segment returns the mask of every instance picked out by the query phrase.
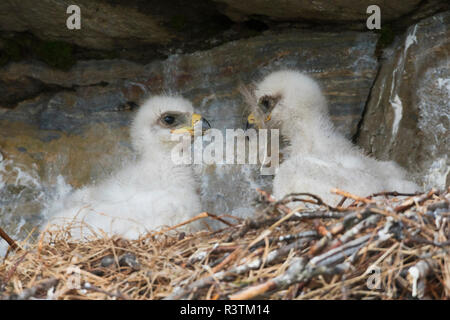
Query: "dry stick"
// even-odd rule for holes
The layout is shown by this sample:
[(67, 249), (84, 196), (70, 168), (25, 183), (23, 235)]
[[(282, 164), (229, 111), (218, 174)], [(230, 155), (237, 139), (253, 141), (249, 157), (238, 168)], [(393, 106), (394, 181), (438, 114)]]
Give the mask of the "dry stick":
[[(399, 242), (398, 242), (393, 245), (385, 252), (374, 262), (370, 265), (373, 266), (377, 266), (397, 248), (400, 244)], [(370, 267), (366, 269), (366, 270), (363, 274), (363, 275), (367, 275), (369, 273)], [(361, 252), (362, 254), (366, 254), (367, 252), (367, 250), (361, 250), (366, 252)], [(368, 249), (368, 247), (363, 248), (366, 249)]]
[(435, 189), (431, 189), (428, 193), (420, 195), (421, 196), (414, 197), (411, 199), (406, 200), (405, 202), (395, 208), (394, 207), (394, 211), (399, 213), (404, 211), (410, 208), (416, 204), (414, 203), (419, 203), (419, 204), (430, 198), (439, 192)]
[(116, 294), (112, 293), (111, 293), (93, 285), (89, 283), (84, 283), (83, 288), (90, 291), (102, 293), (106, 295), (111, 297), (120, 299), (125, 300), (129, 300), (129, 298), (127, 297), (122, 293), (118, 291)]
[(357, 224), (349, 230), (344, 233), (339, 239), (341, 243), (345, 243), (349, 241), (349, 239), (353, 238), (363, 230), (373, 225), (377, 224), (381, 217), (380, 215), (372, 215)]
[[(295, 234), (291, 234), (273, 237), (268, 239), (270, 245), (281, 242), (289, 242), (300, 239), (303, 239), (307, 241), (310, 241), (318, 239), (318, 234), (316, 230), (306, 230)], [(250, 251), (253, 251), (258, 248), (265, 245), (266, 243), (263, 239), (249, 248)], [(223, 262), (228, 256), (223, 257), (225, 258), (218, 259), (209, 266), (213, 267)], [(232, 251), (236, 250), (238, 246), (234, 246)], [(212, 252), (216, 253), (216, 249), (214, 249)], [(216, 248), (220, 250), (220, 247)]]
[[(337, 223), (330, 227), (331, 233), (333, 235), (337, 234), (347, 229), (347, 236), (344, 234), (342, 239), (336, 239), (329, 245), (330, 241), (332, 240), (330, 236), (324, 236), (311, 247), (309, 251), (309, 256), (314, 256), (321, 251), (327, 246), (331, 249), (333, 249), (345, 243), (350, 239), (349, 236), (351, 234), (356, 235), (356, 229), (350, 233), (350, 231), (358, 221), (364, 221), (367, 217), (371, 217), (372, 211), (371, 212), (372, 206), (369, 206), (361, 210), (356, 209), (352, 212), (344, 215), (344, 221)], [(360, 226), (363, 227), (364, 223)], [(338, 212), (341, 214), (344, 212)]]
[(59, 281), (59, 280), (55, 278), (51, 278), (43, 281), (37, 285), (34, 286), (25, 290), (21, 293), (17, 295), (13, 295), (5, 297), (4, 297), (0, 300), (26, 300), (30, 298), (35, 296), (35, 294), (39, 291), (46, 291), (52, 287), (56, 286)]
[[(307, 193), (294, 193), (287, 195), (281, 200), (278, 201), (267, 192), (260, 189), (256, 189), (266, 201), (270, 203), (272, 208), (278, 208), (289, 217), (283, 217), (281, 222), (288, 220), (316, 219), (319, 218), (341, 218), (345, 215), (342, 209), (333, 207), (327, 204), (319, 197), (313, 194)], [(292, 214), (292, 210), (284, 205), (290, 202), (299, 201), (305, 201), (305, 199), (298, 199), (297, 196), (308, 196), (314, 198), (317, 202), (314, 204), (326, 206), (329, 210), (340, 211), (340, 212), (325, 211), (307, 212)], [(230, 236), (230, 242), (234, 238), (242, 237), (251, 229), (257, 229), (266, 225), (270, 225), (279, 219), (271, 217), (269, 218), (260, 219), (259, 221), (247, 220), (241, 230), (236, 236), (237, 237)]]
[(239, 247), (230, 254), (220, 263), (213, 268), (212, 271), (213, 274), (218, 272), (220, 270), (226, 265), (230, 263), (239, 256), (239, 255), (242, 251), (242, 247)]
[[(245, 264), (233, 267), (227, 271), (221, 271), (209, 276), (202, 278), (183, 288), (179, 287), (175, 288), (171, 294), (163, 299), (166, 300), (182, 299), (189, 294), (212, 284), (217, 280), (222, 280), (228, 277), (242, 274), (252, 270), (258, 269), (264, 261), (260, 258), (256, 258)], [(267, 264), (271, 264), (288, 255), (291, 250), (296, 250), (304, 247), (305, 244), (309, 242), (309, 238), (301, 238), (286, 246), (282, 247), (269, 253), (265, 262)]]
[[(288, 209), (290, 212), (271, 226), (266, 230), (259, 236), (248, 245), (247, 250), (251, 247), (260, 242), (272, 232), (274, 228), (281, 224), (283, 222), (291, 218), (292, 218), (295, 214), (297, 218), (302, 218), (304, 214), (297, 211), (301, 208), (296, 208), (298, 209), (292, 211)], [(314, 255), (326, 246), (331, 238), (331, 234), (326, 230), (324, 230), (326, 233), (323, 238), (312, 247), (311, 246), (310, 255)], [(308, 193), (298, 193), (289, 195), (284, 198), (285, 199), (291, 196), (305, 195), (310, 196), (316, 199), (318, 203), (326, 205), (331, 210), (333, 209), (324, 203), (320, 198), (315, 196)], [(370, 212), (370, 208), (366, 208), (363, 212), (355, 212), (355, 218), (361, 217), (366, 217)], [(339, 228), (336, 228), (335, 233), (343, 229), (343, 227), (349, 227), (355, 219), (351, 220), (353, 221), (348, 222), (344, 225), (340, 223)], [(325, 214), (326, 216), (339, 217), (344, 216), (340, 213), (336, 216), (330, 212)], [(309, 216), (309, 218), (315, 218), (318, 216)]]
[[(301, 212), (298, 212), (288, 218), (288, 221), (300, 221), (312, 219), (339, 219), (345, 217), (354, 210), (345, 212), (345, 211), (338, 212), (328, 211)], [(271, 225), (279, 220), (279, 218), (270, 217), (268, 218), (261, 218), (257, 220), (253, 220), (247, 219), (245, 223), (242, 227), (240, 231), (235, 235), (230, 237), (226, 242), (232, 242), (234, 239), (241, 238), (249, 231), (253, 229), (257, 229)]]
[(446, 200), (437, 202), (431, 204), (426, 207), (427, 211), (434, 211), (438, 209), (449, 209), (450, 203), (450, 201), (449, 200)]
[[(269, 236), (277, 226), (278, 226), (290, 218), (300, 210), (303, 208), (298, 208), (294, 210), (293, 210), (266, 229), (243, 250), (240, 254), (240, 258), (253, 246), (257, 243)], [(240, 260), (239, 258), (238, 261)]]
[(9, 237), (7, 233), (0, 227), (0, 235), (9, 245), (12, 249), (16, 249), (18, 246), (13, 239)]
[[(342, 283), (338, 282), (315, 290), (314, 290), (299, 297), (302, 299), (308, 299), (317, 294), (334, 289), (334, 288)], [(369, 268), (362, 274), (354, 278), (346, 280), (341, 284), (345, 285), (348, 285), (359, 282), (359, 281), (364, 280), (367, 276)], [(372, 266), (377, 265), (383, 260), (390, 254), (391, 254), (393, 250), (401, 244), (398, 242), (392, 246), (379, 258), (375, 262), (370, 265)], [(385, 238), (383, 239), (379, 239), (368, 246), (362, 248), (362, 250), (357, 254), (365, 254), (369, 250), (372, 245), (379, 245), (385, 241), (389, 238)], [(388, 269), (387, 273), (391, 272)], [(412, 265), (415, 263), (413, 262), (410, 264)], [(405, 267), (407, 266), (403, 266), (402, 269)]]
[[(298, 209), (292, 210), (288, 209), (289, 211), (288, 213), (268, 228), (268, 229), (264, 230), (262, 234), (252, 241), (252, 243), (248, 245), (246, 250), (250, 249), (249, 248), (257, 243), (266, 237), (277, 227), (284, 222), (288, 220), (298, 213), (303, 209), (299, 207)], [(333, 210), (337, 210), (336, 208), (332, 207), (327, 204), (323, 202), (321, 198), (313, 194), (307, 193), (293, 193), (288, 195), (281, 201), (285, 201), (290, 197), (305, 196), (309, 196), (317, 200), (317, 204), (326, 206), (328, 209)], [(298, 199), (294, 198), (290, 200), (296, 201)], [(302, 199), (298, 200), (302, 202)]]
[(343, 205), (347, 199), (347, 197), (343, 196), (341, 200), (338, 204), (337, 206), (338, 208), (343, 206)]
[(375, 201), (366, 198), (355, 195), (339, 189), (334, 188), (330, 190), (332, 191), (331, 192), (345, 197), (350, 198), (357, 201), (363, 202), (367, 204), (373, 203)]
[(28, 253), (28, 251), (26, 251), (19, 259), (14, 265), (4, 278), (1, 285), (0, 286), (0, 290), (2, 290), (4, 286), (8, 283), (13, 275), (17, 269), (18, 265), (23, 261), (25, 257)]
[[(286, 214), (290, 212), (290, 209), (279, 201), (278, 201), (271, 195), (267, 192), (257, 188), (256, 190), (261, 194), (261, 196), (275, 208), (279, 208), (282, 212)], [(270, 209), (272, 207), (268, 206), (270, 207), (266, 209)]]
[(314, 265), (320, 266), (325, 265), (329, 265), (346, 258), (358, 251), (359, 249), (367, 243), (373, 238), (373, 234), (368, 234), (339, 246), (311, 259), (309, 264)]
[(309, 267), (304, 258), (299, 258), (297, 257), (292, 259), (292, 261), (287, 271), (281, 275), (262, 284), (245, 289), (229, 296), (229, 300), (248, 300), (269, 292), (282, 290), (293, 284), (304, 282), (316, 276), (324, 274), (340, 274), (347, 270), (348, 267), (344, 265), (339, 265), (332, 267), (323, 266), (317, 267)]
[(372, 199), (370, 198), (381, 196), (395, 196), (393, 197), (400, 196), (416, 196), (420, 194), (421, 193), (401, 193), (394, 191), (390, 192), (385, 192), (375, 193), (371, 195), (368, 197), (366, 198)]
[[(321, 205), (325, 206), (329, 209), (333, 210), (337, 210), (338, 209), (334, 207), (329, 205), (322, 200), (319, 196), (309, 193), (292, 193), (287, 195), (280, 201), (285, 204), (291, 202), (303, 201), (305, 202), (312, 203), (317, 205)], [(316, 202), (315, 203), (305, 199), (297, 198), (299, 196), (308, 196), (316, 200)]]
[[(211, 213), (206, 212), (208, 216), (209, 217), (210, 217), (223, 223), (230, 227), (236, 226), (235, 225), (230, 223), (227, 221), (223, 219), (219, 216), (215, 215)], [(238, 219), (230, 215), (225, 215), (225, 216), (236, 219), (237, 221)]]
[(326, 211), (318, 210), (320, 211), (308, 212), (298, 212), (289, 220), (298, 221), (308, 219), (339, 219), (345, 217), (350, 213), (354, 211), (355, 210), (347, 211), (342, 211), (336, 212), (330, 211)]
[[(280, 207), (284, 213), (289, 213), (290, 209), (284, 205), (288, 203), (293, 202), (305, 202), (320, 205), (326, 206), (330, 210), (336, 211), (340, 211), (343, 209), (334, 207), (326, 203), (318, 196), (314, 194), (308, 193), (292, 193), (285, 196), (280, 200), (278, 201), (274, 198), (268, 193), (259, 189), (256, 190), (270, 203), (276, 207)], [(312, 198), (317, 201), (315, 202), (306, 199), (296, 198), (300, 196), (307, 196)]]
[(434, 232), (429, 230), (425, 228), (417, 222), (409, 219), (403, 215), (389, 212), (381, 209), (374, 208), (371, 210), (375, 213), (378, 213), (386, 216), (390, 216), (398, 219), (405, 223), (405, 224), (412, 225), (425, 232), (431, 236), (434, 236)]
[(320, 274), (339, 274), (345, 271), (348, 266), (340, 265), (336, 265), (333, 267), (332, 265), (350, 256), (359, 250), (371, 239), (372, 235), (366, 235), (337, 248), (329, 251), (312, 259), (307, 264), (305, 258), (294, 258), (291, 263), (287, 271), (283, 274), (262, 284), (245, 289), (230, 296), (230, 300), (245, 300), (254, 298), (268, 292), (276, 290), (281, 290), (293, 284), (306, 281)]
[(176, 229), (183, 226), (204, 218), (210, 217), (219, 221), (229, 226), (233, 226), (233, 225), (220, 218), (215, 215), (211, 214), (207, 212), (203, 212), (190, 219), (171, 227), (151, 234), (151, 236), (162, 234)]
[(262, 218), (257, 220), (253, 220), (247, 219), (241, 229), (235, 236), (231, 235), (230, 236), (228, 240), (227, 238), (227, 242), (231, 242), (235, 240), (234, 239), (238, 238), (242, 238), (246, 233), (252, 229), (258, 229), (272, 224), (278, 220), (277, 218), (271, 218)]
[(298, 281), (294, 281), (301, 277), (302, 272), (305, 268), (306, 262), (304, 258), (293, 258), (289, 267), (286, 272), (281, 275), (262, 284), (247, 288), (237, 293), (230, 295), (229, 298), (231, 300), (248, 300), (261, 295), (267, 292), (272, 291), (278, 288), (288, 286), (288, 283), (300, 282)]
[(412, 242), (423, 244), (427, 244), (435, 246), (441, 248), (445, 248), (446, 246), (450, 246), (450, 240), (448, 240), (444, 242), (437, 242), (428, 240), (424, 238), (418, 237), (408, 237), (405, 241)]
[[(285, 235), (269, 238), (269, 244), (272, 244), (285, 241), (291, 241), (296, 240), (300, 238), (307, 238), (311, 240), (317, 239), (318, 238), (318, 234), (316, 230), (305, 230), (307, 231), (302, 231), (298, 233)], [(261, 240), (261, 241), (255, 244), (251, 247), (250, 246), (250, 250), (255, 249), (261, 246), (265, 245), (265, 244), (264, 240)]]
[(343, 224), (346, 229), (347, 229), (363, 219), (364, 219), (373, 214), (377, 214), (379, 213), (374, 211), (375, 207), (372, 205), (371, 205), (361, 208), (354, 208), (351, 212), (346, 214), (344, 217)]

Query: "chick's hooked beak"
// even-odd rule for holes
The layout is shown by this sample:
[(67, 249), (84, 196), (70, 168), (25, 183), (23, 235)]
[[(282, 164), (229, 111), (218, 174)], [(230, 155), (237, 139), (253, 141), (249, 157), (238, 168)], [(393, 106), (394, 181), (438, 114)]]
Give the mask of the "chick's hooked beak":
[(191, 125), (172, 130), (171, 133), (178, 133), (176, 134), (184, 133), (188, 133), (192, 136), (194, 135), (195, 129), (199, 129), (200, 124), (201, 126), (201, 130), (202, 134), (204, 133), (211, 128), (210, 123), (204, 118), (199, 114), (195, 113), (193, 113), (191, 119)]
[[(246, 128), (247, 129), (248, 129), (255, 126), (261, 129), (262, 127), (257, 121), (253, 113), (250, 113), (250, 114), (247, 119)], [(269, 114), (265, 117), (264, 122), (267, 122), (271, 120), (271, 114)]]

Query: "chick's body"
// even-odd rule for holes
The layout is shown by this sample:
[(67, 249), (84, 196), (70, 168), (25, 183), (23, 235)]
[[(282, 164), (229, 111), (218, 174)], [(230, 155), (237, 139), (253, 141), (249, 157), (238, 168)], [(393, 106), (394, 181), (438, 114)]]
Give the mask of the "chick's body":
[(200, 199), (197, 193), (193, 170), (190, 165), (178, 164), (171, 159), (171, 152), (175, 142), (170, 139), (170, 128), (160, 124), (162, 114), (166, 118), (168, 113), (192, 116), (193, 108), (189, 102), (181, 98), (175, 97), (161, 97), (157, 96), (146, 102), (137, 113), (131, 129), (132, 142), (138, 154), (137, 160), (132, 162), (112, 176), (96, 185), (85, 187), (76, 191), (64, 200), (61, 206), (53, 208), (54, 216), (51, 223), (60, 223), (70, 221), (81, 221), (97, 230), (130, 238), (136, 238), (144, 232), (156, 229), (162, 226), (174, 225), (187, 220), (201, 211)]
[(420, 189), (416, 184), (407, 180), (405, 171), (392, 161), (379, 161), (366, 155), (335, 129), (329, 117), (326, 100), (318, 84), (311, 78), (299, 72), (288, 70), (275, 72), (269, 75), (258, 84), (255, 91), (255, 97), (258, 102), (269, 97), (276, 100), (269, 117), (259, 107), (259, 121), (266, 128), (279, 128), (282, 136), (289, 141), (286, 159), (280, 166), (274, 178), (273, 191), (275, 198), (281, 198), (289, 193), (302, 192), (315, 193), (323, 198), (328, 204), (336, 205), (341, 197), (331, 193), (330, 189), (337, 188), (362, 196), (384, 191), (415, 192)]

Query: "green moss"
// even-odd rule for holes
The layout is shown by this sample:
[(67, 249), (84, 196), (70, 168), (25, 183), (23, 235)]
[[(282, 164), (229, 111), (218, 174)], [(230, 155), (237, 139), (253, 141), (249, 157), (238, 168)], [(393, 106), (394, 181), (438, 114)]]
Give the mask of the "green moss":
[(35, 49), (35, 53), (38, 59), (46, 63), (50, 66), (60, 69), (67, 70), (71, 68), (76, 62), (76, 60), (73, 54), (73, 48), (70, 44), (60, 41), (43, 41), (38, 44)]

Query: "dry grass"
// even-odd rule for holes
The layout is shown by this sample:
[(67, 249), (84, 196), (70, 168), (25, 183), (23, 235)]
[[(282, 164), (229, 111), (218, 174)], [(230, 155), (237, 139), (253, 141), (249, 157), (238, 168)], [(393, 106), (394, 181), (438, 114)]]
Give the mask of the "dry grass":
[[(260, 191), (261, 204), (264, 209), (257, 217), (215, 232), (204, 231), (188, 235), (175, 231), (149, 234), (138, 240), (130, 241), (116, 237), (98, 236), (89, 241), (77, 242), (70, 238), (70, 227), (56, 232), (42, 234), (39, 239), (18, 243), (19, 248), (9, 253), (0, 266), (0, 299), (28, 299), (32, 298), (73, 299), (244, 299), (258, 298), (279, 299), (408, 299), (415, 298), (448, 299), (450, 295), (450, 227), (449, 190), (440, 193), (434, 190), (421, 195), (404, 196), (393, 193), (362, 198), (334, 189), (346, 199), (338, 208), (330, 207), (313, 195), (305, 194), (292, 195), (280, 201), (274, 201), (270, 195)], [(293, 202), (301, 206), (290, 211)]]

